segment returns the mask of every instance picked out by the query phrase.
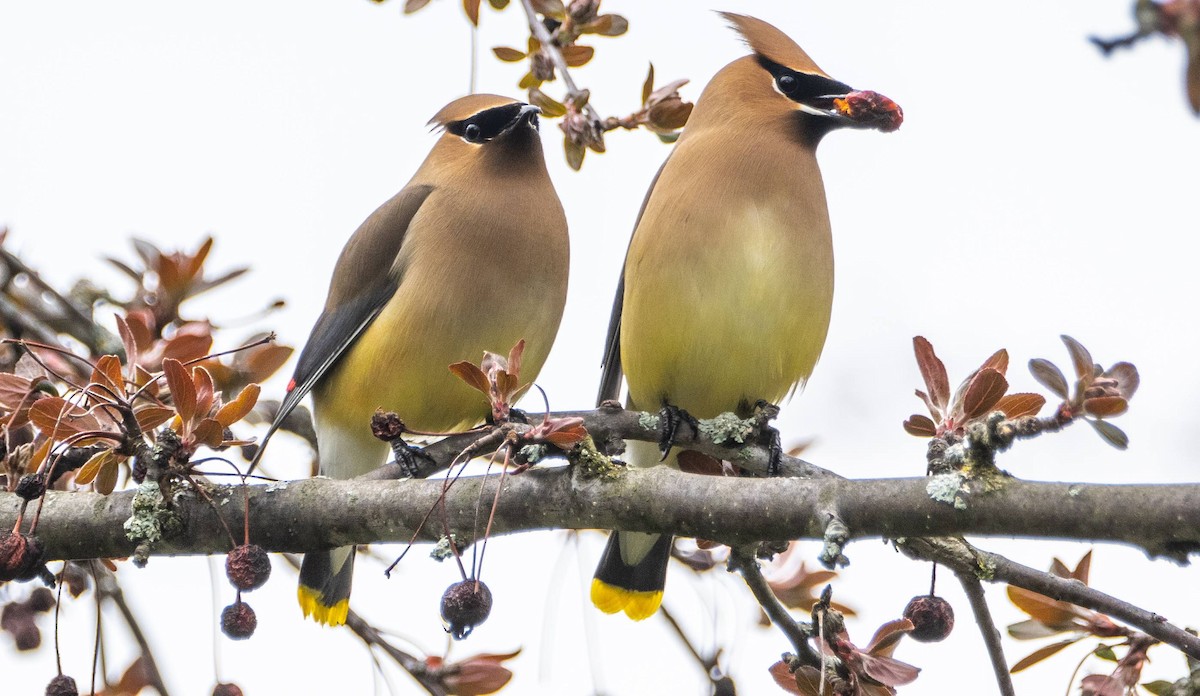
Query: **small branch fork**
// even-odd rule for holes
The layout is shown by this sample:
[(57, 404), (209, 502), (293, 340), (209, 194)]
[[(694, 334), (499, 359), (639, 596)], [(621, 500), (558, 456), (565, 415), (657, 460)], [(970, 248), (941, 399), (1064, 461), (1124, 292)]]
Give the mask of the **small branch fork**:
[[(531, 0), (521, 0), (531, 32), (541, 45), (543, 49), (549, 56), (567, 89), (566, 101), (578, 103), (586, 93), (577, 86), (572, 77), (565, 59), (546, 27), (538, 16)], [(585, 104), (583, 110), (589, 122), (598, 134), (601, 129), (601, 119), (598, 113), (590, 104)]]

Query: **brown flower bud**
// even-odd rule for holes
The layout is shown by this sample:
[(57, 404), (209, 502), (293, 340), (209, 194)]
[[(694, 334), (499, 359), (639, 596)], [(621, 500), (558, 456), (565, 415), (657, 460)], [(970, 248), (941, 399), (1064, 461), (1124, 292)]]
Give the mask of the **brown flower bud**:
[(250, 591), (258, 588), (265, 584), (271, 573), (271, 564), (268, 554), (259, 546), (255, 544), (244, 544), (237, 547), (227, 554), (226, 569), (227, 576), (234, 587), (243, 591)]
[(386, 442), (390, 442), (402, 436), (406, 429), (405, 425), (396, 413), (377, 409), (371, 418), (371, 430), (373, 436)]
[(441, 614), (447, 631), (456, 639), (461, 640), (467, 637), (475, 627), (486, 620), (492, 607), (492, 595), (489, 589), (481, 580), (465, 580), (449, 586), (442, 597), (441, 606)]
[(228, 637), (235, 640), (244, 640), (253, 635), (257, 625), (256, 615), (251, 607), (239, 599), (233, 604), (228, 606), (222, 611), (221, 620), (221, 630)]
[(530, 56), (530, 72), (536, 79), (542, 82), (550, 81), (555, 78), (555, 74), (553, 61), (542, 51), (538, 51)]
[(211, 696), (243, 696), (243, 692), (237, 684), (227, 683), (219, 683), (214, 688)]
[(45, 696), (78, 696), (78, 689), (73, 678), (63, 674), (59, 674), (50, 681), (45, 690)]
[(18, 533), (5, 532), (0, 535), (0, 581), (21, 580), (29, 580), (36, 576), (41, 566), (41, 561), (43, 550), (42, 544), (36, 537)]
[(903, 616), (911, 621), (915, 627), (909, 634), (913, 639), (922, 642), (937, 642), (946, 638), (952, 630), (954, 625), (954, 613), (951, 605), (943, 598), (931, 595), (921, 595), (913, 598), (906, 607)]

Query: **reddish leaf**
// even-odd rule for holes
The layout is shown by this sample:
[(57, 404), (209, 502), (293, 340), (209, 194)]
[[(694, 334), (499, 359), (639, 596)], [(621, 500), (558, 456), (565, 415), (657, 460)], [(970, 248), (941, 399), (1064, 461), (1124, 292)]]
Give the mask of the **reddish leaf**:
[(927, 387), (930, 400), (940, 413), (934, 413), (935, 417), (945, 414), (950, 400), (950, 391), (947, 373), (943, 363), (936, 355), (930, 342), (922, 336), (916, 336), (913, 340), (915, 354), (922, 377)]
[(90, 457), (77, 471), (74, 480), (77, 485), (86, 485), (92, 482), (97, 476), (101, 469), (109, 463), (114, 457), (112, 450), (104, 450)]
[(183, 362), (191, 362), (209, 354), (213, 341), (211, 333), (198, 334), (190, 332), (186, 333), (181, 331), (163, 345), (162, 352), (164, 359), (170, 358)]
[(1029, 361), (1029, 369), (1036, 380), (1058, 397), (1065, 400), (1069, 398), (1069, 388), (1065, 378), (1057, 366), (1045, 359), (1036, 358)]
[(549, 118), (556, 118), (565, 115), (567, 111), (566, 106), (550, 97), (539, 89), (535, 87), (528, 90), (529, 103), (539, 107), (543, 115)]
[[(807, 687), (803, 688), (799, 685), (798, 675), (793, 673), (787, 664), (781, 660), (772, 665), (768, 670), (777, 685), (787, 692), (801, 696), (815, 696), (819, 691)], [(821, 675), (817, 674), (815, 676), (818, 681)], [(819, 680), (816, 685), (819, 690)], [(815, 669), (810, 668), (815, 673)]]
[(1126, 362), (1118, 362), (1106, 371), (1104, 376), (1117, 380), (1119, 394), (1127, 400), (1130, 400), (1140, 385), (1140, 378), (1136, 368), (1133, 364)]
[(1128, 408), (1128, 404), (1124, 398), (1117, 396), (1100, 396), (1083, 400), (1084, 410), (1089, 414), (1099, 418), (1108, 418), (1118, 416), (1126, 412)]
[(653, 90), (654, 74), (654, 67), (652, 62), (649, 67), (648, 73), (642, 88), (642, 105), (646, 104)]
[(141, 407), (135, 410), (135, 416), (140, 428), (144, 431), (148, 432), (169, 420), (174, 414), (174, 409), (153, 405)]
[(115, 319), (118, 329), (125, 351), (126, 363), (129, 367), (129, 378), (132, 382), (135, 375), (134, 366), (138, 364), (139, 360), (139, 347), (135, 337), (129, 325), (126, 321), (120, 314), (116, 314)]
[(106, 401), (123, 396), (125, 392), (124, 385), (124, 378), (120, 361), (115, 355), (105, 355), (98, 358), (90, 378), (90, 383), (99, 386), (98, 394)]
[(1046, 402), (1045, 398), (1039, 394), (1031, 393), (1016, 393), (1004, 395), (996, 404), (994, 409), (1003, 412), (1007, 418), (1014, 419), (1029, 416), (1035, 416)]
[(510, 350), (508, 357), (506, 371), (513, 376), (518, 379), (521, 370), (522, 360), (526, 344), (524, 339), (520, 339)]
[(1006, 349), (1000, 349), (986, 360), (983, 364), (980, 369), (993, 368), (1002, 375), (1006, 375), (1009, 359)]
[(215, 387), (211, 375), (204, 367), (197, 366), (192, 368), (192, 379), (196, 393), (196, 413), (201, 416), (206, 415), (211, 411), (215, 398)]
[(1095, 364), (1090, 354), (1084, 346), (1070, 336), (1064, 334), (1060, 337), (1066, 346), (1071, 357), (1077, 378), (1081, 380), (1085, 379), (1090, 380), (1095, 374)]
[(1068, 639), (1039, 648), (1013, 665), (1010, 669), (1010, 673), (1017, 673), (1059, 652), (1065, 648), (1079, 641), (1077, 637), (1076, 639)]
[(914, 626), (911, 620), (904, 618), (887, 622), (878, 628), (864, 652), (877, 656), (889, 656), (893, 653), (901, 638), (907, 633), (913, 630)]
[(463, 9), (468, 19), (474, 27), (479, 25), (480, 0), (463, 0)]
[(1012, 638), (1019, 640), (1032, 640), (1041, 639), (1057, 635), (1063, 631), (1051, 628), (1035, 620), (1030, 619), (1011, 624), (1007, 627), (1007, 631)]
[(31, 392), (34, 386), (30, 379), (10, 373), (0, 373), (0, 406), (9, 411), (17, 409)]
[(589, 46), (584, 46), (576, 44), (561, 47), (561, 53), (566, 63), (570, 67), (581, 67), (590, 61), (594, 55), (594, 48)]
[(498, 59), (505, 62), (518, 62), (522, 61), (526, 58), (526, 54), (516, 49), (502, 46), (493, 47), (493, 52)]
[(1076, 579), (1086, 585), (1089, 583), (1090, 567), (1093, 552), (1090, 549), (1080, 560), (1077, 564), (1076, 568), (1070, 573), (1069, 577)]
[(532, 5), (537, 13), (547, 17), (551, 17), (557, 19), (562, 19), (565, 13), (565, 8), (562, 0), (532, 0)]
[(1008, 386), (1007, 381), (1001, 373), (991, 368), (984, 368), (975, 373), (971, 378), (962, 397), (962, 411), (966, 420), (971, 420), (985, 415), (990, 412), (1003, 396), (1007, 390)]
[(294, 350), (293, 348), (276, 344), (268, 344), (253, 349), (246, 355), (244, 369), (248, 380), (255, 382), (261, 382), (273, 374), (287, 362)]
[(1049, 627), (1064, 630), (1069, 630), (1077, 626), (1076, 619), (1080, 617), (1080, 611), (1071, 604), (1053, 599), (1026, 589), (1009, 585), (1007, 591), (1010, 601), (1035, 620)]
[(100, 430), (104, 429), (98, 419), (91, 413), (59, 397), (45, 397), (33, 403), (29, 410), (30, 420), (51, 439), (60, 439), (83, 432)]
[(176, 412), (178, 413), (184, 428), (192, 421), (196, 414), (197, 395), (190, 371), (177, 360), (170, 358), (165, 358), (162, 365), (164, 374)]
[(628, 31), (628, 21), (624, 16), (613, 14), (604, 14), (585, 26), (586, 33), (596, 34), (611, 37), (620, 36)]
[(479, 367), (467, 361), (461, 361), (449, 365), (448, 369), (468, 385), (487, 396), (490, 392), (490, 385), (486, 375)]
[(904, 430), (912, 435), (920, 437), (934, 437), (936, 434), (936, 426), (932, 420), (925, 416), (917, 414), (913, 414), (903, 424)]
[(916, 680), (921, 669), (890, 657), (880, 657), (863, 652), (860, 656), (863, 671), (866, 675), (883, 685), (893, 687), (908, 684)]
[(116, 486), (119, 470), (118, 460), (113, 458), (100, 467), (94, 482), (94, 487), (96, 492), (102, 495), (108, 495), (112, 493)]
[(224, 429), (222, 425), (214, 419), (210, 418), (203, 418), (195, 427), (192, 432), (195, 442), (214, 448), (218, 447), (224, 439)]
[(1106, 421), (1102, 420), (1085, 419), (1097, 432), (1104, 440), (1114, 447), (1120, 450), (1126, 450), (1129, 443), (1128, 436), (1118, 427)]
[(226, 428), (239, 421), (251, 412), (258, 399), (261, 389), (258, 384), (250, 384), (243, 389), (234, 400), (222, 406), (218, 411), (214, 419)]

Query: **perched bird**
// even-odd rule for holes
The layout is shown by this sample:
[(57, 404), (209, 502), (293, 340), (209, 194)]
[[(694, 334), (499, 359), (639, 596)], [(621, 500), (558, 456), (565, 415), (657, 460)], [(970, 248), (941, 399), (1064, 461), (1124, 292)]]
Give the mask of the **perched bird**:
[[(526, 343), (521, 372), (532, 380), (540, 370), (555, 338), (565, 303), (568, 271), (568, 238), (565, 214), (547, 172), (540, 140), (536, 107), (495, 95), (471, 95), (448, 104), (429, 122), (443, 130), (431, 152), (406, 187), (371, 214), (349, 239), (335, 266), (326, 303), (302, 352), (279, 412), (263, 444), (307, 393), (312, 392), (321, 475), (349, 479), (384, 464), (389, 444), (373, 437), (369, 421), (377, 408), (393, 411), (413, 430), (441, 432), (469, 428), (483, 421), (490, 409), (485, 399), (449, 371), (449, 364), (463, 360), (478, 361), (485, 350), (504, 354), (522, 338)], [(304, 614), (323, 624), (340, 625), (346, 621), (353, 569), (354, 547), (305, 554), (300, 576), (299, 599)]]
[[(678, 142), (651, 185), (631, 239), (610, 322), (600, 400), (618, 398), (622, 369), (628, 386), (628, 406), (644, 411), (670, 406), (704, 419), (731, 411), (745, 418), (760, 399), (776, 404), (808, 380), (822, 350), (830, 320), (833, 291), (833, 261), (829, 215), (815, 150), (823, 135), (841, 126), (895, 130), (903, 119), (899, 107), (878, 93), (855, 91), (825, 74), (795, 42), (769, 23), (750, 17), (722, 12), (753, 51), (716, 73), (702, 93)], [(606, 614), (622, 611), (637, 621), (653, 614), (661, 602), (672, 539), (668, 536), (630, 532), (612, 532), (590, 589), (593, 603)], [(651, 466), (663, 459), (654, 443), (630, 442), (627, 457), (630, 466)], [(677, 452), (670, 453), (667, 463), (676, 464)]]

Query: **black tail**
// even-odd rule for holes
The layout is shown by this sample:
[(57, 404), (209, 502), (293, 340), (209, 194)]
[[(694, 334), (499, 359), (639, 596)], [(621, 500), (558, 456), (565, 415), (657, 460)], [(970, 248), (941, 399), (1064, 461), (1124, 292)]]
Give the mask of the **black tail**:
[(591, 588), (591, 599), (594, 605), (605, 613), (625, 612), (632, 620), (642, 620), (654, 614), (661, 603), (668, 563), (670, 559), (673, 536), (614, 531), (610, 535), (606, 548), (596, 571)]

